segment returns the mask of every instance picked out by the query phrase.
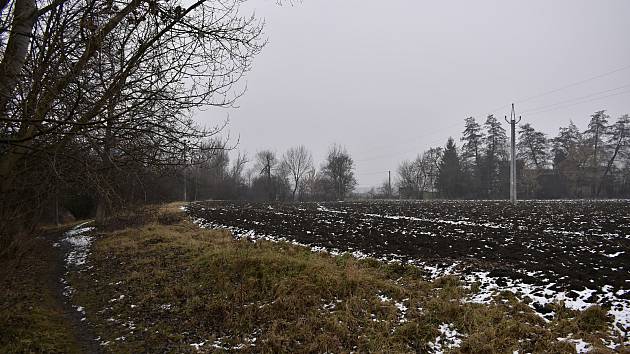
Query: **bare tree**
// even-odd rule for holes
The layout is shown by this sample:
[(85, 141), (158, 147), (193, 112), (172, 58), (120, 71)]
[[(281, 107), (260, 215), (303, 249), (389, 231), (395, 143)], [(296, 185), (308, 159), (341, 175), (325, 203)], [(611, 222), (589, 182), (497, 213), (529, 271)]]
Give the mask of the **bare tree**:
[(335, 193), (335, 197), (342, 201), (348, 193), (354, 190), (357, 182), (354, 176), (354, 164), (353, 160), (345, 148), (341, 147), (340, 145), (334, 144), (329, 150), (326, 161), (322, 169), (322, 173), (328, 178)]
[(416, 163), (417, 159), (416, 161), (404, 161), (398, 166), (397, 173), (398, 177), (397, 180), (398, 188), (402, 197), (407, 198), (420, 197), (420, 190), (419, 186), (420, 172)]
[(267, 192), (269, 200), (276, 200), (276, 192), (273, 179), (273, 173), (276, 169), (278, 164), (278, 160), (275, 153), (270, 150), (262, 150), (257, 153), (255, 157), (255, 167), (259, 174), (265, 178), (265, 188)]
[(32, 0), (15, 0), (12, 7), (3, 2), (0, 9), (3, 23), (12, 18), (11, 31), (3, 24), (0, 36), (0, 190), (2, 197), (0, 220), (17, 219), (46, 200), (50, 184), (79, 185), (102, 200), (111, 201), (121, 184), (114, 179), (124, 176), (140, 176), (145, 169), (166, 169), (185, 164), (187, 152), (204, 149), (203, 141), (219, 132), (223, 125), (208, 129), (196, 126), (189, 115), (193, 108), (210, 105), (229, 107), (242, 92), (235, 84), (250, 68), (252, 59), (265, 44), (260, 38), (262, 26), (256, 19), (239, 15), (239, 0), (222, 1), (200, 0), (190, 3), (133, 0), (123, 3), (100, 0), (42, 1), (38, 10)]
[(295, 200), (297, 191), (300, 186), (300, 182), (307, 172), (311, 170), (313, 166), (313, 161), (311, 153), (302, 145), (297, 147), (291, 148), (284, 154), (282, 163), (286, 168), (291, 176), (293, 181), (292, 199)]
[(243, 177), (243, 173), (245, 166), (249, 161), (246, 152), (238, 152), (236, 158), (233, 163), (231, 169), (231, 175), (234, 180), (238, 183), (242, 183)]
[(421, 174), (425, 177), (422, 179), (423, 183), (421, 190), (433, 193), (437, 192), (437, 182), (439, 171), (439, 166), (441, 159), (442, 161), (443, 150), (440, 146), (435, 148), (431, 148), (422, 154), (422, 158), (420, 162), (420, 167)]

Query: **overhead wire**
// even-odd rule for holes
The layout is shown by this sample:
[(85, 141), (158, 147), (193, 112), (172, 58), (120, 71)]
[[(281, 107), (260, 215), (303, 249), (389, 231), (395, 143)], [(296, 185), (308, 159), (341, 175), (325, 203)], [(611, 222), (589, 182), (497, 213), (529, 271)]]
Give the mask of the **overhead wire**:
[(604, 96), (600, 97), (597, 97), (590, 99), (562, 106), (539, 111), (532, 113), (528, 114), (528, 116), (532, 116), (551, 111), (553, 111), (570, 107), (577, 105), (594, 101), (606, 98), (630, 93), (630, 90), (624, 90), (624, 91)]
[(597, 75), (581, 80), (574, 82), (558, 88), (535, 95), (519, 100), (515, 101), (515, 103), (523, 103), (531, 100), (537, 98), (543, 97), (553, 93), (555, 93), (568, 88), (580, 85), (581, 84), (604, 77), (608, 76), (615, 73), (625, 70), (630, 69), (630, 65), (628, 65)]
[(621, 89), (630, 87), (630, 83), (625, 85), (593, 93), (588, 95), (582, 96), (559, 102), (547, 105), (529, 109), (522, 110), (522, 114), (533, 112), (546, 109), (555, 106), (573, 102), (576, 101), (580, 101), (586, 99), (606, 93), (619, 90)]
[[(551, 111), (570, 107), (576, 105), (602, 99), (627, 93), (630, 93), (629, 89), (624, 91), (600, 97), (594, 97), (606, 93), (619, 90), (630, 86), (630, 84), (614, 88), (601, 91), (587, 95), (546, 105), (525, 110), (521, 113), (526, 113), (531, 116)], [(595, 80), (605, 77), (624, 70), (630, 69), (630, 64), (622, 67), (580, 80), (560, 87), (521, 99), (515, 101), (515, 103), (523, 103), (555, 93), (573, 87)], [(356, 160), (356, 162), (367, 162), (387, 158), (392, 156), (401, 155), (416, 150), (417, 147), (407, 149)], [(419, 139), (427, 137), (459, 125), (460, 121), (454, 123), (409, 139), (405, 139), (403, 143), (414, 142)], [(485, 114), (492, 115), (498, 110), (510, 106), (510, 104), (506, 104), (487, 111), (481, 115)], [(392, 145), (370, 148), (364, 151), (369, 151), (381, 148), (388, 148)], [(365, 176), (372, 175), (382, 172), (361, 175)]]
[[(605, 77), (624, 70), (630, 69), (630, 65), (626, 65), (606, 72), (583, 79), (557, 88), (517, 100), (513, 103), (522, 103), (530, 101), (534, 99), (542, 97), (573, 87), (580, 85), (584, 83)], [(453, 124), (437, 129), (431, 132), (400, 141), (398, 145), (405, 145), (410, 142), (414, 142), (420, 139), (443, 131), (460, 124), (460, 122), (454, 122)], [(383, 154), (378, 156), (355, 160), (359, 162), (371, 161), (409, 152), (416, 148), (405, 149), (407, 150)], [(509, 107), (511, 104), (503, 104), (505, 105), (498, 106), (481, 114), (476, 115), (480, 116), (485, 114), (490, 115), (503, 108)], [(379, 149), (386, 149), (392, 146), (387, 144), (387, 146), (373, 147), (369, 148), (363, 151), (371, 151)], [(600, 92), (602, 93), (612, 91), (620, 88), (617, 88)], [(563, 103), (556, 103), (552, 105), (558, 105)], [(577, 98), (573, 100), (582, 99), (583, 98)], [(532, 109), (528, 111), (535, 111)], [(360, 152), (359, 155), (363, 155)]]

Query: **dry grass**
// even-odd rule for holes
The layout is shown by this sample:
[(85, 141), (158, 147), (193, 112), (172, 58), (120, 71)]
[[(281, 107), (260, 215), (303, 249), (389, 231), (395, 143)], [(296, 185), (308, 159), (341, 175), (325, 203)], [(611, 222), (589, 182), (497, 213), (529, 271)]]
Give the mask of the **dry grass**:
[[(153, 352), (196, 352), (191, 343), (206, 343), (198, 348), (204, 352), (222, 351), (221, 347), (248, 352), (425, 352), (439, 334), (438, 327), (444, 323), (450, 324), (463, 334), (461, 346), (453, 351), (469, 353), (542, 352), (574, 353), (574, 345), (556, 340), (572, 333), (594, 341), (601, 347), (602, 324), (607, 325), (603, 310), (597, 308), (581, 313), (561, 310), (557, 320), (546, 323), (527, 306), (509, 294), (499, 295), (493, 305), (463, 303), (462, 299), (471, 291), (463, 287), (456, 277), (445, 277), (432, 282), (424, 281), (417, 268), (400, 265), (385, 265), (372, 260), (359, 261), (349, 256), (335, 257), (311, 252), (303, 248), (281, 243), (235, 241), (227, 231), (200, 229), (185, 220), (176, 205), (169, 205), (143, 219), (144, 225), (130, 227), (103, 234), (94, 247), (90, 262), (92, 269), (73, 275), (71, 281), (77, 290), (75, 301), (86, 308), (89, 321), (94, 324), (107, 352), (138, 352), (150, 347)], [(402, 303), (407, 309), (403, 321), (396, 303)], [(385, 296), (392, 301), (382, 301), (380, 296)]]

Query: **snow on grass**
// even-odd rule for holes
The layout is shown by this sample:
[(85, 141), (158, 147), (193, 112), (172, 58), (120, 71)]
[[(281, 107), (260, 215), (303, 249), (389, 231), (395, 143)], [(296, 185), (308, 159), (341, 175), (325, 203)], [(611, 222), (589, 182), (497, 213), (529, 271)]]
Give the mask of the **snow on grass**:
[(200, 351), (208, 351), (203, 349), (207, 346), (222, 351), (237, 351), (253, 347), (256, 347), (256, 343), (261, 332), (260, 330), (256, 330), (244, 338), (242, 343), (237, 344), (233, 345), (227, 344), (231, 339), (231, 337), (227, 336), (217, 338), (211, 342), (210, 340), (201, 341), (197, 343), (192, 343), (190, 344), (195, 350)]
[(409, 300), (407, 297), (400, 302), (395, 301), (397, 302), (393, 303), (400, 313), (400, 315), (398, 319), (399, 323), (403, 323), (408, 322), (407, 318), (406, 317), (408, 308), (404, 303), (404, 302)]
[(391, 298), (383, 294), (378, 294), (377, 296), (381, 302), (391, 302), (392, 300)]
[(572, 344), (575, 345), (576, 352), (579, 354), (583, 353), (587, 353), (591, 350), (591, 345), (581, 339), (561, 338), (557, 338), (558, 341), (567, 342)]
[(503, 279), (505, 284), (497, 285), (498, 278), (489, 277), (487, 272), (475, 272), (464, 277), (466, 283), (479, 283), (479, 291), (467, 297), (464, 301), (475, 303), (487, 303), (491, 302), (494, 294), (501, 291), (509, 291), (521, 299), (528, 298), (532, 300), (528, 305), (546, 321), (553, 319), (554, 312), (541, 313), (541, 309), (550, 304), (562, 301), (567, 309), (582, 311), (601, 302), (611, 304), (608, 312), (613, 318), (613, 328), (622, 335), (630, 329), (630, 301), (621, 298), (629, 290), (620, 290), (615, 293), (610, 285), (602, 287), (601, 294), (595, 289), (584, 288), (580, 291), (573, 290), (569, 292), (554, 290), (555, 283), (551, 282), (545, 285), (534, 285), (510, 279)]
[[(324, 303), (321, 308), (322, 308), (322, 310), (330, 312), (336, 309), (338, 305), (339, 304), (343, 302), (343, 300), (339, 299), (336, 298), (327, 303)], [(325, 299), (321, 299), (322, 302), (325, 302)]]
[(189, 344), (196, 350), (199, 351), (206, 343), (206, 341), (202, 341), (198, 343), (193, 343)]
[(433, 350), (434, 353), (439, 354), (443, 353), (447, 350), (458, 348), (462, 342), (461, 338), (462, 334), (457, 331), (453, 324), (442, 323), (439, 327), (440, 335), (437, 336), (434, 341), (428, 343), (429, 347)]

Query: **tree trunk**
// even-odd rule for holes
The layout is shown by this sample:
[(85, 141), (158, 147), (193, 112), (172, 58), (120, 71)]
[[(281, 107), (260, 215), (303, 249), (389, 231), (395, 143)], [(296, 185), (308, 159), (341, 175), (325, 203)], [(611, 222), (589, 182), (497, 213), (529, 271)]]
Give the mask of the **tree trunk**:
[(108, 214), (107, 209), (108, 211), (107, 203), (105, 199), (101, 197), (99, 197), (97, 203), (96, 213), (95, 218), (97, 224), (103, 224), (107, 218)]
[(0, 67), (0, 116), (7, 116), (7, 103), (11, 100), (27, 55), (33, 28), (35, 22), (37, 11), (37, 6), (35, 0), (16, 0), (14, 8), (14, 16), (12, 21), (10, 34)]
[(611, 158), (608, 162), (607, 166), (603, 175), (599, 182), (596, 192), (596, 197), (599, 197), (603, 183), (606, 177), (610, 171), (613, 165), (617, 155), (620, 149), (622, 144), (621, 144), (623, 137), (618, 141), (613, 154)]
[(296, 201), (296, 194), (298, 187), (298, 182), (299, 182), (296, 178), (295, 182), (295, 186), (292, 193), (292, 200), (295, 201)]
[[(0, 118), (4, 118), (8, 115), (7, 108), (9, 102), (13, 98), (20, 74), (26, 59), (37, 11), (36, 1), (32, 0), (16, 0), (14, 7), (13, 19), (10, 33), (0, 67)], [(0, 161), (0, 179), (2, 182), (0, 189), (0, 193), (4, 193), (11, 188), (11, 181), (10, 174), (20, 156), (19, 151), (15, 151), (14, 146), (10, 146)], [(29, 128), (23, 125), (19, 128), (21, 132)], [(1, 11), (7, 4), (3, 1)]]

